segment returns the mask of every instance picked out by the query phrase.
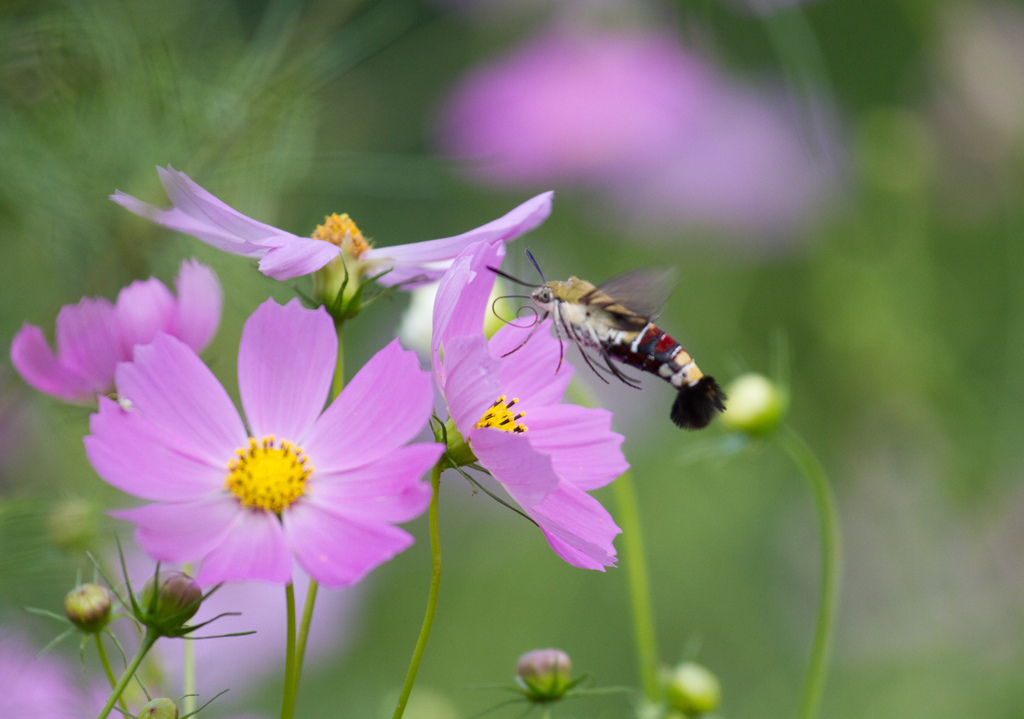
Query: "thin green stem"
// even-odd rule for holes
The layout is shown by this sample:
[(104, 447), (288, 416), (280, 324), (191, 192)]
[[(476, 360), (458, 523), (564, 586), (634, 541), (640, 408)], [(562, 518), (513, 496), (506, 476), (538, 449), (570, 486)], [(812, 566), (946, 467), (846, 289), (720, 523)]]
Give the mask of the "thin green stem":
[(120, 700), (125, 689), (137, 670), (142, 660), (160, 636), (153, 630), (148, 627), (138, 650), (114, 686), (110, 696), (96, 719), (106, 719), (116, 703)]
[(299, 629), (296, 653), (295, 684), (297, 689), (300, 682), (309, 631), (318, 589), (318, 584), (311, 578), (308, 585), (303, 614)]
[[(182, 714), (188, 715), (193, 713), (197, 710), (196, 682), (195, 644), (191, 638), (183, 637), (183, 685)], [(182, 568), (185, 573), (192, 575), (192, 563), (186, 563)]]
[(432, 497), (429, 509), (429, 517), (432, 563), (431, 580), (426, 611), (420, 634), (413, 653), (403, 688), (392, 719), (401, 719), (407, 705), (432, 626), (437, 604), (442, 566), (438, 514), (440, 480), (442, 469), (440, 463), (434, 467), (431, 475)]
[(618, 520), (623, 531), (621, 539), (633, 618), (634, 637), (638, 663), (645, 695), (651, 702), (657, 702), (661, 696), (661, 688), (658, 676), (658, 654), (655, 637), (653, 614), (642, 530), (635, 487), (632, 481), (631, 474), (628, 470), (611, 485), (618, 510)]
[(338, 341), (337, 362), (335, 368), (332, 385), (332, 398), (337, 397), (341, 392), (345, 385), (344, 368), (343, 331), (344, 321), (335, 319), (334, 323)]
[(822, 696), (838, 601), (839, 581), (841, 562), (841, 544), (837, 510), (834, 497), (823, 468), (813, 452), (803, 439), (791, 428), (785, 426), (779, 434), (780, 442), (809, 484), (814, 498), (821, 533), (821, 592), (813, 642), (798, 715), (799, 719), (813, 719), (817, 714)]
[[(635, 646), (639, 671), (646, 698), (652, 702), (660, 701), (662, 692), (658, 674), (658, 653), (655, 636), (653, 612), (642, 528), (636, 492), (629, 470), (612, 483), (612, 489), (618, 511), (618, 521), (623, 531), (621, 539), (633, 621)], [(580, 382), (572, 381), (568, 390), (570, 397), (581, 406), (596, 407), (596, 400)]]
[[(102, 639), (102, 634), (98, 632), (94, 634), (98, 653), (101, 663), (112, 689), (116, 688), (117, 680), (112, 670)], [(122, 711), (127, 714), (127, 705), (122, 696), (117, 699)]]
[(281, 719), (293, 719), (297, 689), (296, 674), (296, 608), (294, 588), (290, 581), (286, 586), (286, 610), (287, 618), (286, 651), (285, 682), (282, 704)]

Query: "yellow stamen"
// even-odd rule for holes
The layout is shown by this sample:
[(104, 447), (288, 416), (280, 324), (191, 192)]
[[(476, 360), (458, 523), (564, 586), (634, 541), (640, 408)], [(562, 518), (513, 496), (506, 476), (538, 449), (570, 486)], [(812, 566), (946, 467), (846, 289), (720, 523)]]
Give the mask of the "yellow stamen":
[(518, 398), (513, 398), (510, 402), (506, 402), (506, 396), (502, 395), (488, 409), (474, 428), (483, 428), (488, 427), (520, 434), (528, 430), (527, 426), (518, 422), (525, 414), (524, 412), (512, 413), (510, 409), (518, 403)]
[(229, 463), (225, 487), (235, 495), (244, 507), (253, 507), (280, 513), (306, 493), (306, 483), (313, 470), (301, 448), (286, 441), (275, 442), (274, 436), (268, 436), (260, 440), (250, 437), (248, 449), (236, 449), (237, 457)]
[(312, 235), (312, 239), (323, 240), (342, 248), (350, 258), (358, 259), (366, 250), (370, 249), (370, 245), (352, 219), (346, 214), (332, 214), (325, 217), (324, 224), (318, 225)]

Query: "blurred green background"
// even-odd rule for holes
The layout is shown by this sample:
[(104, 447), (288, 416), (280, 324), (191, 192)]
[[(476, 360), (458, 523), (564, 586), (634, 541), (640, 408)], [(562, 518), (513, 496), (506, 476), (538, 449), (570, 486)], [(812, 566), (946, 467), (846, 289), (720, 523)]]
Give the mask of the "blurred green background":
[[(106, 199), (117, 188), (162, 205), (154, 166), (172, 163), (235, 208), (298, 234), (308, 234), (329, 212), (348, 212), (380, 246), (453, 235), (484, 223), (544, 188), (557, 191), (549, 222), (510, 248), (507, 269), (528, 275), (521, 248), (531, 247), (550, 278), (576, 275), (598, 281), (640, 265), (676, 265), (681, 279), (661, 322), (723, 383), (749, 369), (782, 378), (793, 399), (789, 421), (819, 453), (837, 492), (845, 543), (843, 594), (821, 717), (1016, 717), (1024, 713), (1024, 448), (1024, 6), (948, 0), (826, 0), (763, 15), (715, 0), (646, 5), (639, 21), (669, 28), (730, 76), (825, 99), (834, 115), (842, 178), (828, 208), (800, 227), (756, 242), (711, 228), (681, 230), (656, 242), (611, 222), (600, 198), (585, 187), (551, 184), (500, 190), (474, 180), (432, 140), (444, 96), (464, 73), (513, 49), (559, 15), (562, 22), (586, 4), (492, 2), (486, 12), (422, 0), (347, 2), (20, 2), (0, 3), (0, 335), (6, 343), (27, 320), (51, 334), (58, 309), (86, 295), (113, 298), (125, 283), (153, 275), (170, 284), (183, 257), (195, 256), (217, 269), (227, 294), (222, 328), (205, 358), (230, 389), (242, 321), (268, 294), (286, 300), (292, 288), (259, 275), (249, 262), (139, 220)], [(683, 434), (666, 421), (672, 391), (650, 380), (643, 392), (594, 386), (615, 412), (639, 489), (663, 662), (694, 656), (721, 678), (724, 717), (786, 717), (795, 712), (811, 637), (818, 587), (818, 533), (804, 480), (770, 439), (722, 454), (723, 427)], [(467, 718), (506, 697), (478, 685), (511, 680), (518, 654), (544, 645), (564, 648), (597, 686), (637, 685), (624, 571), (578, 571), (557, 559), (533, 527), (446, 474), (441, 507), (445, 567), (438, 614), (415, 693), (430, 700), (406, 716)], [(58, 630), (21, 612), (28, 605), (55, 609), (87, 562), (82, 549), (108, 544), (114, 522), (84, 512), (95, 533), (72, 543), (52, 517), (77, 499), (97, 511), (131, 501), (96, 478), (81, 449), (89, 414), (28, 390), (7, 361), (1, 370), (0, 623), (27, 631), (41, 648)], [(431, 563), (424, 517), (410, 525), (418, 544), (367, 579), (346, 650), (309, 666), (299, 698), (299, 716), (389, 716), (422, 619)], [(360, 315), (346, 332), (350, 373), (394, 335), (407, 299), (403, 296)], [(276, 715), (281, 681), (274, 675), (260, 688), (217, 702), (209, 715)], [(559, 708), (557, 716), (630, 716), (628, 697), (602, 697)], [(600, 23), (621, 23), (624, 11), (604, 8)], [(615, 513), (607, 488), (597, 495)]]

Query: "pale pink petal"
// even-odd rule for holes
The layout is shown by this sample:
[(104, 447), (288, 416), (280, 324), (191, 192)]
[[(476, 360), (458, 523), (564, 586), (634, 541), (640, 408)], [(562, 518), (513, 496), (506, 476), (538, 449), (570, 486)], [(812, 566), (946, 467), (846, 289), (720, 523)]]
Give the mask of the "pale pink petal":
[(407, 532), (389, 524), (341, 517), (312, 504), (299, 502), (292, 506), (283, 516), (286, 537), (301, 566), (319, 583), (328, 587), (341, 587), (356, 583), (373, 569), (412, 545), (414, 539)]
[(451, 268), (440, 281), (434, 305), (432, 328), (432, 360), (436, 366), (438, 360), (440, 347), (451, 337), (463, 335), (478, 335), (482, 333), (486, 313), (490, 311), (488, 299), (493, 287), (496, 275), (488, 267), (499, 268), (505, 253), (504, 245), (489, 245), (480, 243), (469, 247), (456, 257)]
[(174, 207), (179, 209), (192, 217), (224, 230), (245, 240), (261, 244), (272, 237), (282, 234), (281, 230), (253, 219), (239, 212), (217, 198), (192, 180), (184, 172), (176, 171), (169, 164), (167, 169), (156, 167), (161, 182)]
[(530, 428), (526, 434), (534, 448), (550, 456), (556, 473), (563, 479), (586, 491), (605, 486), (626, 471), (629, 467), (620, 449), (624, 436), (611, 431), (612, 414), (606, 410), (584, 408), (573, 405), (551, 405), (528, 412), (521, 421)]
[(123, 350), (114, 306), (104, 298), (84, 298), (76, 305), (68, 305), (61, 308), (56, 321), (56, 354), (65, 366), (90, 379), (97, 392), (101, 393), (111, 390), (116, 363), (131, 357)]
[[(485, 242), (491, 244), (510, 241), (539, 226), (550, 215), (553, 196), (553, 192), (545, 192), (525, 202), (505, 215), (482, 226), (457, 236), (424, 242), (396, 246), (370, 249), (364, 256), (367, 260), (393, 260), (396, 270), (380, 279), (380, 284), (393, 285), (411, 278), (398, 270), (429, 271), (428, 264), (453, 258), (475, 242)], [(431, 281), (441, 274), (435, 271), (434, 276), (424, 278)]]
[(238, 354), (238, 380), (242, 402), (252, 435), (258, 439), (273, 434), (276, 438), (297, 442), (302, 440), (319, 415), (328, 396), (336, 363), (338, 342), (332, 321), (324, 309), (311, 310), (303, 308), (296, 298), (282, 307), (271, 298), (257, 308), (245, 323)]
[(621, 532), (611, 516), (598, 501), (583, 491), (563, 482), (557, 490), (548, 494), (541, 503), (527, 508), (527, 512), (541, 527), (553, 550), (568, 563), (578, 567), (603, 571), (605, 567), (616, 565), (616, 551), (612, 540)]
[(151, 344), (136, 348), (135, 361), (118, 365), (116, 383), (120, 397), (131, 402), (131, 406), (167, 437), (167, 444), (181, 452), (214, 465), (222, 464), (226, 467), (237, 449), (248, 446), (248, 435), (229, 396), (217, 379), (193, 351), (180, 341), (161, 333)]
[(365, 465), (385, 455), (414, 438), (424, 427), (432, 411), (433, 394), (429, 375), (421, 369), (415, 352), (403, 350), (398, 340), (394, 340), (366, 363), (316, 422), (304, 440), (303, 446), (316, 471), (330, 473)]
[(573, 368), (569, 361), (563, 357), (559, 340), (551, 335), (551, 322), (546, 320), (526, 342), (530, 330), (505, 324), (490, 340), (490, 350), (493, 356), (500, 357), (510, 352), (502, 361), (500, 379), (505, 391), (512, 397), (518, 397), (533, 407), (560, 403), (573, 375)]
[(228, 252), (254, 258), (262, 257), (269, 249), (265, 246), (251, 242), (236, 233), (214, 225), (210, 220), (193, 218), (180, 209), (174, 207), (168, 208), (159, 208), (119, 191), (117, 191), (109, 198), (133, 213), (169, 229), (191, 235), (212, 246)]
[(316, 471), (310, 479), (309, 500), (339, 514), (352, 515), (392, 522), (405, 522), (417, 516), (426, 509), (431, 493), (429, 484), (419, 481), (439, 458), (445, 449), (443, 445), (434, 443), (422, 443), (399, 448), (366, 466), (325, 476)]
[(286, 543), (281, 523), (273, 512), (242, 508), (230, 530), (221, 542), (205, 556), (196, 579), (200, 585), (207, 586), (229, 580), (258, 580), (286, 584), (291, 578), (292, 559)]
[(232, 455), (226, 455), (222, 463), (215, 465), (181, 453), (167, 441), (174, 441), (144, 419), (138, 412), (128, 409), (109, 399), (100, 397), (98, 412), (90, 417), (90, 435), (84, 438), (87, 457), (98, 475), (110, 484), (134, 496), (153, 501), (182, 501), (193, 500), (217, 491), (223, 487), (227, 471), (226, 465)]
[(117, 319), (121, 334), (123, 351), (126, 358), (132, 358), (134, 346), (147, 344), (152, 341), (158, 332), (170, 332), (175, 312), (175, 298), (165, 285), (154, 277), (144, 281), (135, 281), (120, 291), (115, 307)]
[(223, 292), (216, 274), (212, 269), (193, 259), (182, 261), (175, 283), (178, 297), (175, 315), (169, 332), (199, 353), (209, 344), (216, 332), (220, 322), (223, 302)]
[(559, 478), (554, 469), (550, 457), (533, 449), (525, 433), (521, 434), (490, 428), (471, 429), (467, 436), (470, 446), (482, 465), (502, 484), (516, 502), (525, 508), (538, 504), (551, 492), (559, 487)]
[(474, 335), (449, 338), (445, 351), (445, 360), (439, 371), (449, 412), (457, 427), (464, 435), (481, 419), (484, 413), (505, 392), (499, 381), (500, 362), (491, 356), (487, 348), (487, 343), (482, 333)]
[(277, 280), (286, 280), (312, 273), (320, 269), (339, 256), (340, 251), (339, 247), (329, 242), (289, 235), (271, 239), (267, 242), (280, 243), (261, 258), (258, 269), (264, 274)]
[[(11, 360), (14, 367), (28, 384), (39, 391), (72, 402), (87, 402), (93, 400), (98, 392), (106, 391), (107, 387), (97, 387), (95, 382), (63, 364), (54, 354), (49, 346), (41, 329), (26, 323), (13, 339), (11, 347)], [(108, 386), (113, 387), (112, 376)]]
[(147, 505), (133, 509), (109, 512), (110, 515), (134, 523), (137, 527), (134, 537), (150, 556), (160, 561), (189, 562), (201, 559), (223, 541), (232, 528), (242, 510), (237, 500), (227, 492), (191, 502)]

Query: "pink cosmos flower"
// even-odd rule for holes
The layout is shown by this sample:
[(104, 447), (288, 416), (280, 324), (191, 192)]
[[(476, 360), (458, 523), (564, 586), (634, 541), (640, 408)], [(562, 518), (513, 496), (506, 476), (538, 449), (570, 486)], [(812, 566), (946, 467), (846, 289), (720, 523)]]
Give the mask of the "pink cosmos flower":
[(637, 230), (667, 229), (666, 236), (676, 239), (680, 228), (709, 227), (744, 235), (775, 234), (801, 224), (829, 199), (837, 184), (836, 141), (829, 125), (820, 117), (802, 118), (780, 93), (750, 87), (731, 79), (703, 57), (683, 47), (673, 33), (664, 31), (587, 29), (559, 25), (501, 59), (475, 69), (455, 87), (439, 112), (438, 144), (446, 154), (466, 161), (467, 173), (501, 187), (527, 187), (539, 184), (569, 183), (592, 190), (615, 209), (614, 220)]
[[(222, 202), (183, 173), (169, 167), (156, 169), (172, 204), (171, 208), (158, 208), (119, 191), (110, 198), (132, 212), (170, 229), (189, 234), (219, 249), (259, 260), (259, 271), (280, 281), (316, 272), (340, 255), (340, 246), (331, 242), (296, 235), (249, 218)], [(496, 220), (457, 236), (425, 242), (379, 248), (361, 247), (357, 258), (371, 264), (376, 273), (391, 267), (393, 271), (380, 279), (381, 284), (390, 285), (402, 283), (408, 288), (440, 279), (452, 258), (470, 244), (480, 241), (495, 243), (510, 241), (540, 225), (550, 215), (553, 192), (545, 192), (529, 200)]]
[(325, 411), (336, 359), (337, 341), (332, 321), (324, 309), (306, 310), (295, 299), (283, 307), (268, 299), (245, 323), (239, 352), (238, 378), (248, 431), (224, 388), (193, 351), (176, 339), (162, 333), (149, 345), (136, 349), (135, 361), (118, 365), (115, 379), (119, 397), (131, 401), (128, 407), (102, 397), (84, 445), (97, 474), (113, 486), (155, 503), (113, 514), (136, 524), (136, 540), (155, 559), (172, 562), (202, 561), (196, 580), (203, 586), (226, 580), (260, 580), (283, 584), (291, 579), (293, 558), (318, 582), (329, 587), (349, 586), (412, 544), (413, 537), (393, 524), (417, 517), (429, 505), (430, 487), (419, 480), (444, 449), (435, 443), (406, 444), (422, 430), (432, 409), (430, 378), (419, 368), (415, 353), (404, 351), (396, 340), (372, 357)]
[(26, 323), (14, 338), (11, 347), (12, 364), (28, 384), (40, 391), (70, 402), (91, 402), (96, 395), (113, 391), (115, 366), (119, 362), (131, 360), (135, 346), (149, 343), (160, 331), (176, 337), (197, 352), (205, 348), (214, 336), (220, 321), (223, 298), (217, 275), (209, 268), (193, 259), (182, 262), (176, 282), (177, 298), (157, 278), (134, 282), (119, 293), (116, 305), (103, 298), (84, 298), (76, 305), (66, 305), (59, 312), (56, 323), (56, 355), (49, 346), (41, 329)]
[(76, 673), (71, 665), (52, 655), (35, 657), (39, 647), (33, 647), (23, 637), (0, 627), (0, 715), (6, 719), (65, 719), (94, 715), (102, 706), (105, 699), (104, 686), (97, 684), (85, 692), (76, 679)]
[(613, 539), (621, 531), (604, 507), (586, 492), (605, 486), (629, 467), (619, 448), (624, 437), (611, 431), (611, 413), (602, 409), (589, 409), (560, 402), (574, 371), (567, 362), (560, 367), (560, 341), (552, 337), (546, 323), (523, 345), (530, 330), (506, 324), (488, 343), (481, 331), (495, 274), (486, 268), (499, 266), (505, 248), (480, 243), (460, 253), (440, 285), (435, 305), (432, 359), (435, 380), (446, 401), (452, 421), (480, 463), (539, 526), (557, 555), (576, 567), (601, 570), (616, 563)]

